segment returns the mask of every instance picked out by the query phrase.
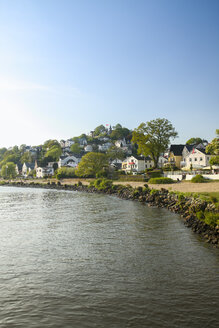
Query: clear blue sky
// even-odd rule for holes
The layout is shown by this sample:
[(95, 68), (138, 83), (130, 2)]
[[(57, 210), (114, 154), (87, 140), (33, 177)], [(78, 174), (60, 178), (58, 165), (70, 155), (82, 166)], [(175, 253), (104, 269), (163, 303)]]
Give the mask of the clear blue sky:
[(64, 139), (86, 133), (101, 124), (114, 124), (119, 123), (131, 129), (135, 128), (141, 123), (160, 117), (169, 119), (179, 133), (179, 138), (174, 143), (183, 143), (191, 137), (201, 137), (210, 140), (215, 136), (215, 131), (219, 126), (219, 0), (213, 0), (46, 0), (0, 0), (0, 108), (1, 114), (0, 147), (18, 145), (23, 143), (35, 145), (52, 138)]

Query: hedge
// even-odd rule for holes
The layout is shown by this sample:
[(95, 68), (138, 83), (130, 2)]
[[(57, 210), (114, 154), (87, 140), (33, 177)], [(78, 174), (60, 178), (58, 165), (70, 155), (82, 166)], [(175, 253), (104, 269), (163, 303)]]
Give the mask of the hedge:
[(174, 183), (174, 180), (170, 179), (172, 178), (161, 177), (159, 178), (151, 178), (148, 182), (148, 183), (153, 184), (170, 184)]

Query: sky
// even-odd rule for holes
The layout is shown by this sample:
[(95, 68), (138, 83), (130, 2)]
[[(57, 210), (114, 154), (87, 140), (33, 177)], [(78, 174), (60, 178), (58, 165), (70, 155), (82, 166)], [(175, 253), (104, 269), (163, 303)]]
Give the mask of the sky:
[(100, 124), (122, 125), (130, 129), (137, 128), (140, 123), (159, 118), (166, 118), (172, 123), (180, 136), (171, 143), (185, 143), (190, 137), (200, 137), (211, 141), (215, 136), (215, 131), (219, 125), (219, 0), (214, 0), (0, 0), (0, 147), (8, 147), (21, 144), (38, 145), (49, 139), (67, 139), (90, 131)]

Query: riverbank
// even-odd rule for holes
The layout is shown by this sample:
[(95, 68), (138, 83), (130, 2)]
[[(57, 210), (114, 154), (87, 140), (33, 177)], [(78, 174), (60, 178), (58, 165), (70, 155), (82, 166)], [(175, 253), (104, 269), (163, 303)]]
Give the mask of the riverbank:
[(58, 182), (53, 181), (45, 183), (40, 183), (35, 180), (31, 182), (16, 181), (5, 184), (9, 186), (27, 187), (52, 189), (80, 191), (92, 193), (103, 193), (116, 196), (128, 200), (134, 200), (151, 206), (162, 207), (179, 214), (183, 218), (185, 225), (191, 228), (196, 233), (200, 235), (202, 239), (218, 248), (219, 248), (219, 226), (217, 221), (219, 214), (217, 206), (211, 202), (207, 202), (202, 200), (184, 196), (183, 194), (177, 194), (172, 191), (170, 192), (162, 186), (160, 189), (152, 189), (147, 185), (135, 187), (119, 184), (112, 184), (112, 181), (98, 179), (100, 184), (97, 184), (93, 181), (89, 186), (88, 183), (84, 184), (80, 181), (75, 184), (69, 184), (58, 181)]

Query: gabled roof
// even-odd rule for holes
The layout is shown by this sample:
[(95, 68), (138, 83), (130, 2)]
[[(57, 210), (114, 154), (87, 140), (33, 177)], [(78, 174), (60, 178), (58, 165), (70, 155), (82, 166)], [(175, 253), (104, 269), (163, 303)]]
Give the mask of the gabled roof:
[(19, 163), (16, 164), (19, 171), (22, 170), (23, 164)]
[(25, 163), (27, 162), (23, 163), (27, 166), (26, 167), (32, 170), (35, 168), (35, 163)]
[(128, 157), (133, 157), (138, 160), (145, 160), (145, 157), (143, 156), (138, 156), (132, 155)]
[(187, 147), (186, 148), (189, 152), (195, 147), (193, 145), (189, 145), (187, 144), (183, 147)]
[(182, 156), (182, 152), (185, 145), (181, 144), (177, 144), (179, 145), (171, 145), (170, 148), (170, 153), (171, 151), (174, 155), (175, 156)]

